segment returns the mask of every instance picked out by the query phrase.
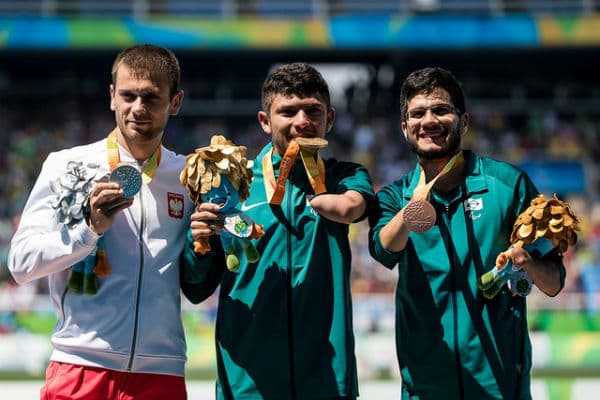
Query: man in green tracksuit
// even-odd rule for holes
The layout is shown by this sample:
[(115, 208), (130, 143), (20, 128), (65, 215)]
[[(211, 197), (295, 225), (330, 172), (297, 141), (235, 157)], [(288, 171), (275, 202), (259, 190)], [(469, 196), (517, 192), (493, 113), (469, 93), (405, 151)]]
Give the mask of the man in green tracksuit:
[[(477, 288), (477, 278), (494, 266), (497, 255), (508, 248), (511, 231), (517, 216), (528, 207), (538, 192), (526, 174), (510, 164), (479, 156), (461, 148), (461, 136), (466, 132), (469, 122), (460, 85), (451, 73), (440, 68), (426, 68), (409, 74), (401, 89), (401, 126), (409, 147), (417, 154), (418, 163), (415, 169), (377, 193), (379, 208), (371, 217), (370, 248), (373, 257), (388, 268), (398, 266), (399, 276), (396, 294), (396, 344), (402, 379), (402, 399), (531, 399), (530, 388), (531, 347), (527, 329), (525, 297), (515, 296), (506, 287), (493, 299), (486, 299)], [(513, 264), (527, 272), (539, 289), (551, 297), (562, 289), (565, 273), (560, 256), (555, 249), (541, 259), (532, 257), (525, 249), (515, 248), (512, 253)], [(405, 209), (428, 197), (421, 190), (439, 174), (428, 196), (436, 224), (423, 232), (414, 222), (428, 213), (404, 214)]]
[[(292, 63), (278, 68), (264, 82), (262, 93), (262, 110), (257, 114), (261, 127), (272, 139), (255, 160), (249, 197), (239, 208), (263, 227), (265, 234), (254, 242), (261, 259), (254, 264), (242, 259), (239, 271), (224, 273), (221, 284), (216, 330), (218, 377), (216, 390), (218, 399), (266, 399), (271, 400), (294, 399), (355, 399), (358, 395), (350, 287), (351, 257), (348, 235), (348, 224), (366, 217), (368, 205), (375, 201), (368, 170), (358, 164), (331, 159), (322, 160), (315, 149), (325, 144), (323, 138), (333, 123), (335, 112), (331, 106), (327, 84), (317, 70), (305, 63)], [(204, 203), (198, 208), (206, 222), (191, 225), (193, 237), (208, 236), (222, 228), (218, 205)], [(309, 145), (307, 151), (298, 148), (297, 143)], [(299, 152), (294, 155), (289, 152), (293, 147)]]

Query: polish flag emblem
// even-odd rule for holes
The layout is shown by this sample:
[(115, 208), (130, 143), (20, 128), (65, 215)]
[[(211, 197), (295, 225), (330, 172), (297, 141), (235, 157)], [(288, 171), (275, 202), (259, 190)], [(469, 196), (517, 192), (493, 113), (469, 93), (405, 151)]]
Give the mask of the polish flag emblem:
[(173, 218), (177, 218), (179, 219), (183, 218), (184, 200), (184, 196), (181, 194), (168, 192), (168, 215)]

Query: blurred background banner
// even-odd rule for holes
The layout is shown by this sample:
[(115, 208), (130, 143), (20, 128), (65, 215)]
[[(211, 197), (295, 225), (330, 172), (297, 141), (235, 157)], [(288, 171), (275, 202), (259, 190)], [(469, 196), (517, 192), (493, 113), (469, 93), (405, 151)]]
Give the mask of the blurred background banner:
[(430, 48), (544, 47), (553, 46), (597, 46), (600, 42), (600, 16), (565, 16), (516, 14), (515, 15), (429, 15), (370, 14), (366, 15), (337, 15), (322, 17), (307, 15), (296, 17), (282, 15), (275, 18), (260, 16), (228, 17), (216, 20), (207, 16), (193, 17), (186, 15), (177, 17), (145, 15), (140, 18), (127, 17), (51, 16), (46, 17), (20, 16), (0, 18), (0, 48), (15, 49), (31, 48), (40, 49), (116, 48), (141, 43), (155, 43), (175, 49), (346, 49), (358, 48), (383, 49), (398, 47), (411, 49)]
[[(48, 152), (100, 139), (114, 127), (114, 116), (109, 107), (110, 68), (117, 52), (128, 45), (150, 42), (172, 48), (180, 58), (185, 99), (179, 115), (170, 120), (165, 137), (165, 145), (183, 154), (208, 144), (210, 136), (218, 132), (245, 146), (252, 158), (267, 140), (257, 121), (261, 83), (275, 64), (303, 60), (316, 66), (328, 80), (337, 117), (324, 156), (357, 161), (368, 167), (377, 189), (412, 169), (416, 161), (408, 149), (399, 128), (399, 86), (406, 75), (419, 67), (437, 65), (452, 70), (463, 85), (472, 122), (463, 144), (481, 154), (513, 163), (526, 170), (543, 194), (556, 194), (571, 204), (583, 222), (578, 244), (564, 255), (567, 269), (566, 288), (555, 298), (546, 298), (535, 289), (528, 298), (528, 318), (532, 335), (534, 358), (534, 399), (594, 399), (600, 391), (600, 76), (600, 0), (130, 0), (0, 0), (0, 275), (0, 379), (41, 379), (50, 353), (49, 337), (56, 319), (47, 296), (45, 279), (18, 287), (7, 273), (6, 260), (10, 239), (27, 196)], [(368, 254), (366, 221), (350, 227), (353, 255), (352, 288), (360, 381), (383, 380), (400, 384), (394, 344), (394, 291), (397, 273), (375, 263)], [(183, 316), (188, 340), (188, 376), (199, 379), (215, 378), (214, 327), (217, 300), (215, 295), (200, 305), (184, 304)]]

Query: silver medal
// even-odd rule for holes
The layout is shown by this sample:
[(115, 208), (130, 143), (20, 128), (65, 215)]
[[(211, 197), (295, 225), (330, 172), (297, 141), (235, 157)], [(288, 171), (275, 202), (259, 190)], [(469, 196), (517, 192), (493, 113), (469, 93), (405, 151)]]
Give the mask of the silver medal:
[(116, 167), (111, 173), (109, 179), (111, 181), (118, 183), (123, 191), (123, 197), (128, 198), (132, 197), (140, 191), (142, 184), (142, 178), (140, 173), (135, 167), (128, 165), (124, 164)]

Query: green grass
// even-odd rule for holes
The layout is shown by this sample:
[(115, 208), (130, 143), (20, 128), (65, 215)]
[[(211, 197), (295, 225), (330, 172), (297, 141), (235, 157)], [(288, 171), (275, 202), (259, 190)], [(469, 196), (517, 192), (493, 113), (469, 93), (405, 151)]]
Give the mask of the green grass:
[[(588, 332), (596, 332), (600, 331), (600, 313), (592, 314), (588, 314), (582, 311), (562, 311), (530, 310), (528, 313), (529, 326), (531, 331), (540, 331), (555, 334), (568, 334)], [(33, 333), (50, 334), (56, 322), (55, 315), (51, 312), (18, 312), (14, 315), (17, 328), (29, 331)], [(207, 327), (211, 326), (213, 322), (205, 318), (197, 312), (191, 311), (187, 311), (182, 314), (184, 325), (189, 332), (202, 331)]]
[(600, 313), (591, 314), (581, 311), (576, 310), (568, 311), (528, 310), (528, 319), (530, 330), (535, 331), (540, 331), (555, 334), (567, 334), (589, 332), (598, 332), (600, 329)]
[(50, 335), (56, 323), (56, 317), (54, 313), (50, 312), (40, 313), (42, 312), (17, 312), (14, 316), (16, 325), (19, 330), (26, 330), (32, 333), (39, 334), (45, 334)]

